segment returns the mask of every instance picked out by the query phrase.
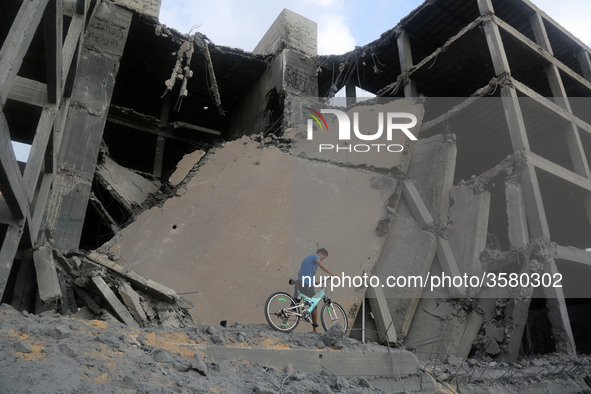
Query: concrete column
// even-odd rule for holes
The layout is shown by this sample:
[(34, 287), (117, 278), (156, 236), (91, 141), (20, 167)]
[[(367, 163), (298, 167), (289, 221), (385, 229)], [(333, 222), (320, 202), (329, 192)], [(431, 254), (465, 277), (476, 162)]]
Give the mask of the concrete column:
[(235, 136), (260, 132), (267, 133), (278, 129), (281, 125), (277, 124), (281, 117), (289, 120), (290, 114), (284, 112), (290, 109), (288, 103), (291, 97), (295, 96), (306, 97), (318, 97), (317, 65), (314, 58), (317, 54), (317, 28), (316, 23), (284, 8), (252, 53), (275, 57), (268, 68), (258, 81), (245, 96), (242, 102), (233, 113), (230, 126)]
[(67, 117), (58, 158), (57, 173), (55, 177), (47, 211), (46, 225), (52, 233), (56, 248), (65, 250), (78, 247), (82, 231), (85, 215), (104, 127), (120, 61), (124, 48), (132, 17), (132, 12), (107, 2), (101, 2), (88, 26), (80, 56), (77, 76), (74, 83), (70, 110)]

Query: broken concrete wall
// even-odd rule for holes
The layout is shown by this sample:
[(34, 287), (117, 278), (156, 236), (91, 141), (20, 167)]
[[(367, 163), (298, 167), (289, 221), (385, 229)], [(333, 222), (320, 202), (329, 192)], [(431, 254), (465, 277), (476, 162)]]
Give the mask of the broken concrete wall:
[[(398, 228), (400, 234), (393, 240), (400, 243), (396, 253), (389, 258), (387, 246), (390, 233), (374, 272), (391, 271), (397, 275), (438, 276), (442, 271), (448, 274), (470, 272), (481, 272), (479, 253), (485, 248), (490, 197), (487, 192), (475, 195), (472, 189), (466, 187), (452, 188), (455, 165), (456, 149), (452, 135), (439, 135), (419, 140), (414, 149), (404, 187), (404, 192), (390, 230)], [(450, 354), (467, 358), (484, 319), (470, 299), (451, 300), (452, 295), (445, 292), (431, 293), (418, 286), (395, 294), (386, 295), (386, 301), (390, 310), (397, 336), (408, 347), (414, 348), (421, 359), (444, 358)], [(418, 243), (420, 234), (431, 236), (430, 244)], [(385, 323), (376, 322), (378, 328)], [(438, 257), (434, 259), (436, 248)]]
[[(393, 275), (413, 275), (425, 278), (430, 271), (437, 247), (436, 240), (440, 232), (438, 225), (434, 223), (433, 216), (437, 217), (446, 223), (449, 210), (449, 191), (452, 185), (456, 151), (454, 142), (443, 136), (437, 136), (420, 140), (414, 145), (413, 155), (409, 157), (408, 179), (405, 183), (403, 197), (397, 207), (390, 229), (374, 271), (377, 275), (389, 272)], [(379, 302), (384, 302), (388, 305), (389, 313), (388, 320), (383, 322), (384, 316), (374, 316), (379, 331), (392, 324), (396, 331), (395, 337), (399, 340), (404, 340), (409, 333), (415, 314), (423, 314), (425, 309), (421, 306), (423, 289), (418, 286), (412, 289), (389, 289), (383, 294), (384, 300), (380, 301), (379, 294), (369, 293), (372, 310), (378, 307)]]
[[(172, 286), (196, 306), (192, 313), (196, 320), (214, 323), (230, 319), (245, 322), (264, 322), (263, 306), (266, 299), (274, 290), (293, 291), (287, 280), (297, 274), (301, 260), (320, 246), (329, 249), (329, 258), (324, 262), (334, 271), (352, 276), (370, 272), (381, 248), (382, 238), (375, 233), (376, 225), (384, 214), (386, 203), (393, 193), (396, 182), (379, 174), (293, 157), (245, 137), (241, 140), (227, 143), (208, 154), (200, 168), (184, 186), (186, 190), (182, 196), (169, 199), (163, 205), (144, 212), (112, 241), (120, 246), (120, 258), (117, 263), (132, 269), (145, 276), (162, 280), (165, 285)], [(332, 294), (353, 318), (364, 289), (338, 288)]]

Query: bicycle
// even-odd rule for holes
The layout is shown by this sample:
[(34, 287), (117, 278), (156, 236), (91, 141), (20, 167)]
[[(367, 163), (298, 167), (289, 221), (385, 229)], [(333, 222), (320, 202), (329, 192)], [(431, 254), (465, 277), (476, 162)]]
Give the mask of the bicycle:
[[(317, 307), (322, 299), (324, 302), (320, 314), (321, 323), (325, 331), (327, 331), (339, 322), (346, 332), (348, 328), (348, 318), (342, 306), (328, 297), (324, 288), (323, 288), (312, 297), (308, 297), (300, 292), (298, 292), (299, 298), (295, 299), (286, 292), (281, 291), (274, 293), (267, 298), (265, 305), (265, 316), (267, 321), (272, 328), (278, 331), (289, 332), (293, 331), (299, 323), (301, 318), (313, 324), (311, 316), (312, 311)], [(288, 283), (293, 284), (292, 279)]]

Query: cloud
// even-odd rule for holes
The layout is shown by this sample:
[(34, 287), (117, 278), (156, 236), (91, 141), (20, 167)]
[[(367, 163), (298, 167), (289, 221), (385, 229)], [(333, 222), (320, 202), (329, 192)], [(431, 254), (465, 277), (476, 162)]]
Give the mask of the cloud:
[(319, 54), (341, 54), (354, 49), (356, 42), (349, 28), (345, 22), (345, 16), (333, 14), (333, 15), (324, 15), (318, 23), (318, 50)]
[(233, 0), (199, 1), (187, 0), (163, 0), (159, 17), (159, 21), (183, 33), (188, 33), (193, 26), (198, 25), (196, 30), (206, 35), (216, 44), (240, 48), (246, 50), (252, 50), (270, 26), (281, 10), (281, 6), (275, 4), (264, 6), (264, 1), (240, 2)]
[(589, 27), (589, 15), (591, 15), (591, 1), (587, 0), (565, 0), (561, 1), (551, 0), (532, 0), (534, 4), (581, 41), (591, 47), (591, 30)]
[(287, 6), (293, 11), (315, 21), (318, 26), (318, 46), (320, 54), (340, 54), (353, 49), (356, 42), (349, 28), (344, 15), (345, 4), (344, 0), (306, 0), (300, 3), (272, 2), (261, 0), (245, 2), (233, 0), (217, 0), (212, 2), (181, 0), (163, 0), (159, 20), (163, 23), (183, 33), (188, 33), (192, 26), (199, 25), (197, 30), (205, 34), (216, 44), (241, 48), (249, 51), (253, 49), (279, 14), (283, 8)]

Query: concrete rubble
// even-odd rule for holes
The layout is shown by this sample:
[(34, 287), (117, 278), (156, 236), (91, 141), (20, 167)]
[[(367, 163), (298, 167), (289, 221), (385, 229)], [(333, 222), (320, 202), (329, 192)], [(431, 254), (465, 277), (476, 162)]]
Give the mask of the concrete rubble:
[[(174, 327), (182, 327), (193, 323), (187, 311), (193, 306), (188, 302), (179, 296), (171, 289), (116, 264), (105, 255), (95, 252), (88, 253), (83, 251), (76, 250), (63, 254), (56, 252), (52, 260), (56, 262), (58, 275), (61, 280), (61, 286), (69, 289), (73, 296), (68, 299), (61, 297), (61, 301), (55, 310), (64, 314), (74, 313), (74, 317), (82, 308), (87, 308), (83, 313), (85, 319), (93, 319), (102, 317), (115, 318), (131, 327), (165, 326)], [(69, 304), (64, 301), (69, 301), (74, 304)]]
[[(318, 56), (316, 22), (284, 9), (252, 52), (217, 45), (199, 31), (184, 34), (158, 23), (160, 0), (58, 1), (9, 1), (1, 19), (0, 86), (0, 365), (11, 379), (0, 379), (0, 391), (25, 392), (37, 377), (50, 376), (47, 390), (313, 392), (584, 392), (590, 389), (591, 326), (588, 286), (591, 224), (591, 123), (588, 112), (591, 89), (591, 50), (527, 0), (428, 0), (374, 41), (342, 55)], [(351, 277), (365, 275), (414, 277), (512, 275), (561, 277), (565, 285), (536, 287), (529, 281), (508, 287), (464, 284), (438, 288), (341, 286), (331, 295), (345, 308), (351, 327), (319, 337), (301, 332), (280, 335), (264, 325), (264, 299), (274, 291), (287, 290), (303, 256), (322, 246), (330, 251), (328, 266)], [(317, 144), (330, 144), (333, 135), (304, 131), (301, 110), (332, 99), (343, 88), (343, 114), (371, 118), (394, 105), (416, 115), (417, 127), (389, 137), (402, 150), (391, 155), (362, 155), (347, 142), (339, 151), (322, 151)], [(32, 145), (27, 163), (17, 161), (10, 141)], [(327, 117), (326, 130), (340, 128), (341, 120)], [(358, 101), (356, 87), (378, 96)]]

